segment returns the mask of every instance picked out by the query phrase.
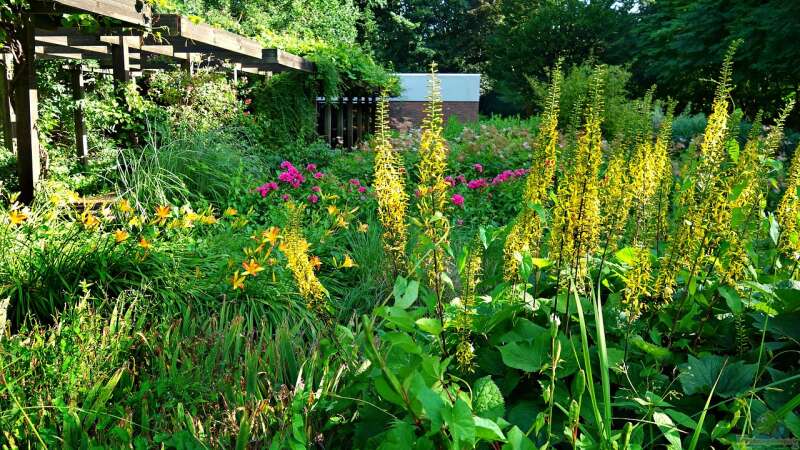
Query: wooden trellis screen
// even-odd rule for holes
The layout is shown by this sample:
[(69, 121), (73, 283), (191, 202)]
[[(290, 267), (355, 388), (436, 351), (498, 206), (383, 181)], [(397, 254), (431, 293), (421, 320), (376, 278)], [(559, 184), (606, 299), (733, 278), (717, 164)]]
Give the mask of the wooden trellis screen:
[[(83, 59), (97, 60), (103, 69), (111, 74), (117, 84), (133, 82), (142, 71), (164, 69), (176, 63), (190, 72), (199, 61), (231, 71), (235, 79), (240, 72), (263, 75), (290, 70), (312, 72), (316, 70), (313, 63), (301, 57), (273, 48), (264, 48), (255, 40), (204, 24), (199, 24), (179, 15), (153, 15), (151, 8), (144, 0), (35, 0), (23, 14), (15, 34), (16, 54), (0, 53), (0, 115), (3, 127), (4, 145), (17, 155), (21, 193), (20, 201), (31, 202), (39, 178), (40, 160), (37, 126), (38, 110), (35, 59), (68, 59), (76, 62), (72, 76), (73, 97), (78, 102), (83, 96)], [(58, 24), (62, 15), (73, 13), (92, 14), (103, 24), (103, 28), (89, 31), (76, 28), (53, 28), (41, 24)], [(82, 111), (77, 107), (75, 117), (77, 160), (86, 163), (88, 153)]]
[(329, 100), (323, 97), (317, 99), (318, 122), (317, 126), (318, 132), (331, 147), (353, 149), (363, 140), (366, 135), (375, 132), (376, 95), (360, 95), (354, 94)]

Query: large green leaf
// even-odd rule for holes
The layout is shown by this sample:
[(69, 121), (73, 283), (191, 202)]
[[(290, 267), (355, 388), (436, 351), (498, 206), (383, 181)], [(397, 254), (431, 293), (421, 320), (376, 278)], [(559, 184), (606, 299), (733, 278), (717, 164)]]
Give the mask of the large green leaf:
[(507, 443), (502, 448), (502, 450), (537, 450), (535, 445), (516, 425), (507, 433)]
[(474, 445), (476, 434), (475, 424), (472, 413), (468, 404), (459, 398), (452, 409), (447, 408), (442, 410), (442, 415), (453, 439), (453, 448), (470, 448)]
[(550, 337), (545, 332), (532, 341), (527, 341), (513, 342), (500, 347), (499, 348), (503, 361), (507, 366), (529, 372), (535, 372), (541, 369), (544, 363), (549, 360)]
[(716, 387), (715, 394), (725, 398), (729, 398), (746, 391), (752, 384), (757, 368), (756, 364), (746, 364), (741, 361), (727, 364), (720, 377), (720, 372), (723, 368), (726, 358), (718, 355), (707, 355), (699, 359), (692, 356), (688, 356), (688, 362), (680, 366), (681, 372), (679, 378), (685, 393), (691, 395), (699, 393), (708, 395), (719, 375), (719, 382)]

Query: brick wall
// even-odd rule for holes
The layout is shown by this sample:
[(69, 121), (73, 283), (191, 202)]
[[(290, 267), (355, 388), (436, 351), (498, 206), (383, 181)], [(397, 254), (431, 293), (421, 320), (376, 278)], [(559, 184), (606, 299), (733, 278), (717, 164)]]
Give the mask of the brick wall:
[[(409, 126), (416, 127), (420, 126), (425, 115), (426, 102), (408, 101), (391, 101), (389, 104), (389, 110), (390, 122), (394, 128), (406, 128)], [(443, 110), (445, 121), (454, 116), (458, 118), (461, 122), (470, 122), (477, 121), (478, 117), (478, 102), (443, 102)]]

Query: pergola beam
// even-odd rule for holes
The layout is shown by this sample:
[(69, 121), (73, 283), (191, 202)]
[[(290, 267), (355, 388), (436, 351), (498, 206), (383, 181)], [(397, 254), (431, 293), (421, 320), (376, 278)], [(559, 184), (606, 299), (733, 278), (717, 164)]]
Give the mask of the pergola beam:
[(56, 15), (74, 13), (87, 13), (119, 20), (129, 24), (144, 26), (149, 26), (152, 21), (152, 8), (143, 0), (35, 0), (30, 2), (29, 14)]

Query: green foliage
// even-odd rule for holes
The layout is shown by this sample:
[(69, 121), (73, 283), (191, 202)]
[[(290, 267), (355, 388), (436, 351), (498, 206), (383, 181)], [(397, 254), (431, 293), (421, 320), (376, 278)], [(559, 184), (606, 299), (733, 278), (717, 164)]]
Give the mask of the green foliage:
[(219, 127), (221, 123), (230, 122), (238, 113), (238, 107), (235, 89), (224, 73), (201, 70), (192, 75), (182, 70), (154, 72), (145, 82), (148, 86), (147, 95), (159, 105), (164, 106), (173, 124), (178, 125), (187, 125), (197, 131), (206, 130)]

